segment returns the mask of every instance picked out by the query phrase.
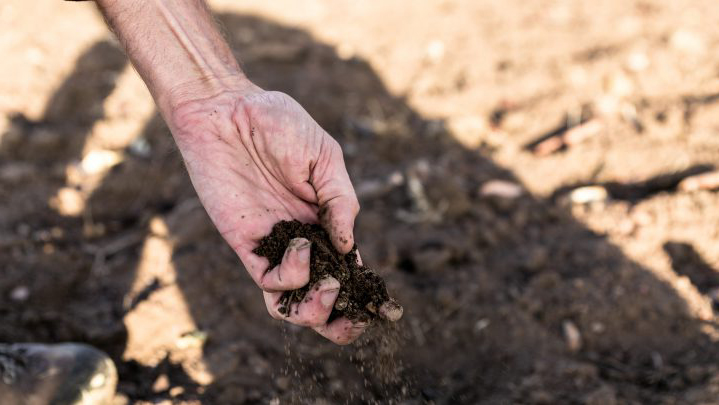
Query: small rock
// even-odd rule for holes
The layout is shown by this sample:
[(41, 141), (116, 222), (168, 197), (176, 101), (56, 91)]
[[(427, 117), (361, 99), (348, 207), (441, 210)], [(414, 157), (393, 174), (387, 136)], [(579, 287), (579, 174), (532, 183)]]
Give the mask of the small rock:
[(478, 320), (475, 324), (473, 330), (475, 334), (476, 334), (487, 328), (490, 324), (490, 320), (485, 318)]
[(51, 200), (51, 205), (59, 214), (67, 216), (77, 216), (81, 214), (85, 207), (85, 201), (81, 192), (76, 189), (69, 187), (64, 187), (59, 189), (56, 195)]
[(582, 340), (580, 332), (576, 325), (572, 321), (566, 320), (562, 323), (562, 327), (565, 340), (570, 351), (575, 352), (580, 351), (582, 344)]
[(172, 387), (169, 391), (170, 396), (174, 398), (182, 395), (185, 391), (184, 387), (180, 386), (174, 386), (176, 387)]
[(483, 184), (480, 189), (480, 195), (487, 197), (498, 197), (508, 199), (515, 199), (522, 195), (524, 191), (520, 185), (514, 182), (503, 180), (490, 180)]
[(689, 191), (708, 190), (715, 190), (719, 189), (719, 171), (711, 171), (713, 172), (704, 173), (688, 177), (681, 181), (678, 186), (679, 190), (689, 192)]
[(122, 154), (115, 151), (105, 150), (92, 150), (83, 158), (80, 166), (85, 174), (95, 174), (102, 173), (123, 160)]
[(170, 387), (170, 382), (169, 377), (165, 374), (160, 374), (155, 381), (152, 386), (153, 392), (163, 392), (169, 389)]
[(533, 148), (533, 153), (538, 156), (546, 156), (555, 152), (563, 148), (565, 145), (563, 138), (560, 136), (554, 136), (544, 140), (538, 144)]
[(151, 233), (156, 236), (165, 237), (169, 235), (169, 229), (167, 224), (160, 216), (156, 216), (150, 219), (149, 228)]
[(207, 333), (203, 331), (199, 330), (195, 330), (184, 334), (176, 341), (176, 346), (180, 349), (196, 348), (200, 347), (204, 344), (208, 337)]
[(18, 302), (22, 302), (26, 301), (29, 297), (30, 295), (30, 291), (28, 287), (26, 286), (16, 286), (10, 293), (10, 298), (14, 301)]
[(404, 184), (405, 179), (403, 174), (399, 171), (393, 171), (388, 178), (388, 183), (393, 186), (398, 186)]
[(660, 369), (664, 366), (664, 362), (662, 357), (660, 353), (653, 351), (651, 355), (652, 366), (656, 369)]
[(151, 156), (152, 150), (151, 146), (145, 137), (138, 137), (132, 141), (128, 147), (128, 152), (132, 155), (142, 158), (147, 158)]
[(584, 186), (572, 190), (569, 196), (571, 202), (577, 204), (585, 204), (593, 202), (605, 201), (609, 195), (607, 191), (604, 187), (600, 186)]
[(568, 130), (562, 137), (564, 144), (569, 146), (578, 144), (589, 138), (594, 136), (600, 133), (604, 126), (599, 119), (592, 119), (584, 123), (576, 126)]

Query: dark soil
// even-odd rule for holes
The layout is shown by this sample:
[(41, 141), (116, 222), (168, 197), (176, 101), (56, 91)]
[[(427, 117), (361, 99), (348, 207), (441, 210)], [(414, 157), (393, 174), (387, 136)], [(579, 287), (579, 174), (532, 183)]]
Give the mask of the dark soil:
[(383, 279), (369, 267), (358, 263), (356, 244), (347, 255), (340, 254), (331, 243), (329, 235), (319, 224), (305, 224), (295, 221), (281, 221), (274, 225), (272, 232), (261, 240), (259, 245), (253, 252), (268, 259), (270, 263), (266, 271), (270, 270), (281, 263), (284, 253), (292, 239), (300, 237), (307, 239), (312, 243), (309, 283), (302, 288), (286, 292), (281, 299), (280, 312), (288, 316), (292, 304), (303, 300), (309, 289), (322, 279), (332, 276), (340, 282), (341, 288), (329, 321), (344, 316), (353, 321), (368, 321), (377, 317), (377, 309), (390, 298)]
[[(405, 2), (278, 2), (223, 2), (218, 16), (248, 76), (263, 88), (288, 92), (343, 146), (345, 162), (361, 206), (354, 232), (364, 262), (372, 265), (394, 296), (410, 309), (399, 327), (369, 330), (353, 346), (339, 347), (311, 330), (271, 319), (258, 288), (205, 214), (166, 126), (115, 41), (102, 41), (107, 29), (89, 4), (0, 2), (0, 21), (10, 28), (0, 34), (0, 116), (0, 342), (84, 341), (108, 352), (119, 367), (120, 383), (117, 404), (436, 404), (716, 404), (719, 390), (719, 311), (714, 311), (719, 281), (719, 191), (683, 191), (676, 181), (719, 164), (719, 88), (719, 8), (711, 0), (664, 1), (479, 1)], [(586, 103), (594, 108), (605, 129), (584, 141), (540, 157), (524, 146), (555, 129), (564, 118), (578, 116)], [(93, 151), (119, 153), (123, 160), (105, 173), (87, 173), (81, 163)], [(605, 187), (609, 199), (585, 204), (571, 201), (572, 191), (586, 185)], [(486, 193), (487, 185), (496, 180), (515, 183), (515, 192)], [(432, 39), (444, 42), (444, 59), (436, 60), (427, 51)]]

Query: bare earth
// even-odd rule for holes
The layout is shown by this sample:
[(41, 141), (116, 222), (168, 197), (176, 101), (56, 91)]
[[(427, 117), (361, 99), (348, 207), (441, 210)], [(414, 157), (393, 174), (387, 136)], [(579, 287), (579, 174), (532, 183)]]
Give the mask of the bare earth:
[[(339, 349), (309, 331), (274, 321), (266, 314), (260, 293), (209, 222), (190, 185), (178, 153), (146, 90), (89, 3), (9, 1), (0, 4), (0, 239), (0, 341), (85, 341), (109, 352), (122, 374), (116, 403), (403, 403), (652, 404), (719, 403), (719, 325), (714, 310), (719, 284), (719, 193), (710, 190), (686, 191), (676, 186), (682, 179), (719, 167), (719, 8), (715, 1), (387, 1), (213, 1), (218, 19), (249, 76), (265, 88), (285, 91), (298, 100), (342, 145), (362, 206), (356, 230), (363, 259), (387, 278), (389, 291), (405, 306), (405, 316), (396, 328), (377, 326), (358, 344)], [(540, 138), (553, 132), (559, 136), (531, 150)]]

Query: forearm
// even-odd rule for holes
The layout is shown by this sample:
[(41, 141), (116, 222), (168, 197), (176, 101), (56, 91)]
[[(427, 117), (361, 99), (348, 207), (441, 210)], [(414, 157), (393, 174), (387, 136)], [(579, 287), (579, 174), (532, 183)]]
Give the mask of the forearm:
[(226, 89), (245, 85), (246, 79), (225, 40), (219, 32), (204, 0), (96, 0), (101, 12), (125, 49), (134, 66), (145, 82), (162, 113), (167, 117), (174, 107), (186, 101), (215, 95)]

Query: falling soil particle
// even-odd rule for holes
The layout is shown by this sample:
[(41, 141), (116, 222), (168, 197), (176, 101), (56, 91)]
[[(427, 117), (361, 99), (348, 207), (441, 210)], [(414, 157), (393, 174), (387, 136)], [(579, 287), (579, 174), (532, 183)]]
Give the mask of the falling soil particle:
[(319, 281), (330, 276), (338, 280), (341, 287), (329, 320), (344, 316), (351, 320), (364, 322), (377, 318), (379, 309), (385, 303), (396, 304), (390, 298), (383, 279), (369, 267), (358, 263), (356, 244), (347, 255), (340, 254), (331, 243), (329, 235), (319, 224), (305, 224), (295, 221), (281, 221), (274, 225), (271, 233), (260, 240), (259, 246), (252, 251), (256, 254), (265, 257), (269, 260), (268, 271), (280, 264), (286, 250), (292, 239), (301, 237), (311, 241), (310, 281), (305, 287), (285, 292), (280, 300), (280, 312), (289, 316), (289, 309), (293, 303), (298, 303), (303, 300), (308, 290)]

